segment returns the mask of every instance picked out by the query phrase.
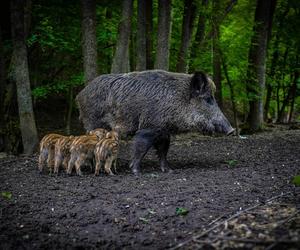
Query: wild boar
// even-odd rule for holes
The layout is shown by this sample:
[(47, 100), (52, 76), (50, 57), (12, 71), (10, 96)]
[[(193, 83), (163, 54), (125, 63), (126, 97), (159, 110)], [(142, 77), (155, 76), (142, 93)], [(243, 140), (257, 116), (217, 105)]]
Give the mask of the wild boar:
[(101, 128), (97, 128), (95, 129), (94, 129), (90, 131), (87, 132), (87, 135), (95, 135), (99, 138), (97, 139), (101, 139), (104, 138), (109, 131), (105, 129)]
[(114, 170), (116, 173), (116, 168), (117, 158), (119, 147), (119, 136), (117, 132), (115, 131), (111, 131), (106, 134), (105, 138), (99, 141), (96, 145), (94, 150), (95, 160), (95, 176), (99, 175), (99, 172), (103, 164), (105, 164), (104, 167), (105, 172), (110, 175), (113, 175), (113, 172), (111, 170), (112, 165), (114, 166)]
[(93, 165), (94, 153), (95, 146), (99, 140), (99, 138), (95, 135), (84, 135), (82, 136), (78, 136), (73, 142), (70, 148), (70, 159), (68, 163), (67, 172), (69, 174), (71, 174), (74, 167), (75, 166), (76, 171), (77, 175), (82, 176), (81, 167), (83, 165), (87, 165), (91, 167), (91, 169)]
[(54, 166), (55, 146), (55, 145), (58, 139), (59, 139), (63, 136), (62, 135), (56, 134), (46, 134), (42, 139), (40, 143), (40, 151), (38, 163), (38, 168), (41, 173), (46, 162), (49, 169), (51, 173)]
[(55, 156), (54, 173), (58, 175), (59, 167), (62, 165), (65, 171), (67, 168), (68, 162), (70, 158), (70, 148), (72, 143), (75, 139), (75, 137), (73, 136), (60, 136), (62, 137), (58, 139), (55, 145)]
[[(164, 145), (169, 145), (170, 141), (169, 134), (188, 131), (215, 132), (229, 134), (235, 131), (219, 108), (214, 97), (215, 86), (212, 80), (203, 72), (197, 72), (192, 75), (179, 73), (173, 73), (160, 70), (150, 70), (141, 72), (134, 72), (123, 74), (112, 74), (102, 75), (96, 78), (87, 85), (76, 97), (80, 113), (80, 119), (83, 123), (86, 130), (91, 130), (98, 127), (101, 127), (118, 131), (122, 136), (137, 133), (133, 149), (133, 158), (131, 164), (134, 174), (140, 174), (140, 162), (151, 146), (154, 146), (154, 141), (158, 141)], [(166, 158), (169, 147), (164, 147), (165, 151), (158, 153), (160, 157), (160, 164), (163, 171), (170, 171), (167, 163)], [(146, 129), (140, 133), (138, 131)]]

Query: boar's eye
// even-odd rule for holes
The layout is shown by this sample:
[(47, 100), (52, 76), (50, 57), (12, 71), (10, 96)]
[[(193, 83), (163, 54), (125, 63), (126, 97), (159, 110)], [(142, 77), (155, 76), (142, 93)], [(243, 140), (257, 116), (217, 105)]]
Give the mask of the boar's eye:
[(205, 97), (204, 100), (210, 105), (212, 105), (214, 102), (214, 98), (211, 96), (207, 96), (209, 97)]

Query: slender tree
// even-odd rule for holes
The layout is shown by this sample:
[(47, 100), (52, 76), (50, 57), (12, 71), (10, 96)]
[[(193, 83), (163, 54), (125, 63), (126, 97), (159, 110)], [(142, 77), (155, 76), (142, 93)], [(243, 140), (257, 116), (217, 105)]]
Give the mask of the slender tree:
[(195, 58), (196, 57), (204, 38), (205, 32), (205, 26), (206, 20), (205, 11), (207, 7), (208, 1), (209, 0), (202, 0), (200, 8), (199, 13), (197, 24), (197, 28), (194, 41), (191, 50), (191, 58)]
[(137, 38), (136, 44), (137, 54), (136, 69), (137, 71), (141, 71), (146, 70), (147, 48), (146, 33), (147, 25), (147, 21), (146, 16), (147, 18), (146, 11), (146, 0), (138, 0), (138, 7), (137, 32), (136, 36)]
[(196, 6), (194, 1), (192, 0), (185, 0), (184, 5), (184, 13), (182, 25), (181, 44), (178, 55), (178, 58), (176, 68), (177, 72), (187, 72), (188, 70), (188, 62), (187, 60), (189, 52), (189, 48), (193, 30), (193, 26), (196, 12)]
[(213, 37), (212, 36), (213, 42), (213, 80), (216, 86), (216, 95), (215, 93), (216, 99), (218, 104), (221, 109), (223, 108), (222, 84), (221, 61), (221, 58), (219, 44), (220, 31), (219, 30), (220, 22), (219, 18), (220, 14), (220, 0), (214, 0), (213, 3), (212, 13), (212, 17)]
[(125, 0), (123, 1), (122, 2), (122, 13), (121, 20), (119, 24), (118, 32), (118, 36), (116, 48), (115, 53), (113, 60), (111, 72), (114, 73), (118, 73), (127, 72), (130, 70), (129, 63), (129, 45), (131, 29), (131, 18), (133, 11), (133, 0)]
[(92, 80), (97, 76), (97, 52), (96, 29), (96, 0), (81, 0), (82, 6), (82, 39), (83, 45), (82, 43), (83, 58), (84, 74), (85, 84)]
[(4, 101), (5, 85), (6, 87), (5, 80), (5, 64), (3, 46), (2, 37), (2, 33), (1, 24), (0, 26), (0, 119), (0, 131), (1, 129), (3, 124), (2, 124), (4, 112)]
[[(285, 109), (289, 104), (293, 104), (294, 99), (295, 99), (297, 88), (297, 82), (299, 78), (299, 73), (297, 69), (291, 77), (292, 82), (293, 83), (289, 86), (287, 95), (286, 96), (284, 99), (281, 107), (278, 114), (277, 122), (284, 122)], [(290, 106), (293, 107), (293, 105)], [(291, 116), (290, 114), (289, 116)]]
[(169, 49), (170, 41), (171, 19), (171, 0), (159, 0), (158, 3), (158, 22), (157, 43), (157, 48), (156, 55), (155, 64), (154, 68), (158, 69), (169, 70)]
[(37, 130), (36, 127), (32, 104), (29, 75), (28, 67), (27, 54), (27, 50), (25, 42), (24, 17), (24, 8), (25, 0), (11, 0), (11, 23), (13, 44), (14, 64), (14, 75), (16, 83), (17, 88), (18, 110), (19, 110), (20, 126), (24, 151), (25, 154), (32, 154), (38, 142)]
[(257, 0), (255, 15), (255, 21), (248, 58), (248, 62), (247, 79), (246, 87), (249, 101), (249, 113), (248, 117), (249, 129), (253, 131), (257, 131), (261, 129), (263, 124), (263, 102), (262, 98), (265, 85), (265, 64), (267, 49), (268, 33), (268, 29), (270, 26), (270, 19), (272, 16), (271, 10), (272, 2), (277, 0)]
[(147, 0), (146, 3), (146, 68), (149, 69), (153, 69), (153, 57), (152, 55), (153, 43), (153, 1), (151, 0)]
[[(279, 38), (280, 33), (283, 29), (284, 22), (283, 21), (285, 16), (288, 14), (290, 6), (288, 5), (287, 4), (284, 10), (281, 14), (277, 16), (278, 22), (278, 26), (277, 31), (275, 37), (271, 62), (270, 70), (269, 74), (271, 79), (274, 81), (275, 79), (275, 75), (276, 69), (279, 59)], [(272, 84), (270, 82), (266, 82), (266, 90), (267, 90), (265, 103), (264, 110), (264, 120), (267, 121), (268, 119), (268, 115), (273, 88)], [(271, 38), (271, 33), (273, 20), (272, 17), (275, 10), (276, 4), (275, 0), (274, 2), (273, 0), (271, 7), (271, 17), (269, 20), (269, 25), (268, 30), (269, 28), (268, 39), (268, 43), (270, 42)]]

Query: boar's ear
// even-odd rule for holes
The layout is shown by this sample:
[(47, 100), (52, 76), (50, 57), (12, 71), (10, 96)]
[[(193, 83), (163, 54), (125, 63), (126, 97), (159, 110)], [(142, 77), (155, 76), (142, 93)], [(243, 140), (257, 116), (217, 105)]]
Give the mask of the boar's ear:
[(206, 92), (209, 91), (209, 84), (208, 79), (205, 73), (201, 72), (195, 72), (191, 79), (190, 86), (190, 98), (198, 97), (198, 96), (202, 95)]

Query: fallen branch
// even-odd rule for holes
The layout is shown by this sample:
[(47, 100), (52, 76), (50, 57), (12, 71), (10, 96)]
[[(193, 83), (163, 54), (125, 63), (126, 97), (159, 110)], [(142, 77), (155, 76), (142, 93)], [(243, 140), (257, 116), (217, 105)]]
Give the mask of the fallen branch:
[(228, 241), (233, 241), (247, 243), (262, 244), (266, 244), (275, 243), (277, 244), (281, 243), (290, 244), (297, 243), (300, 241), (292, 240), (269, 240), (265, 239), (263, 240), (255, 239), (239, 238), (229, 237), (215, 236), (217, 237), (212, 237), (210, 238), (216, 239)]

